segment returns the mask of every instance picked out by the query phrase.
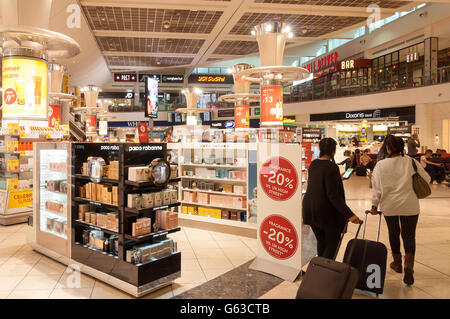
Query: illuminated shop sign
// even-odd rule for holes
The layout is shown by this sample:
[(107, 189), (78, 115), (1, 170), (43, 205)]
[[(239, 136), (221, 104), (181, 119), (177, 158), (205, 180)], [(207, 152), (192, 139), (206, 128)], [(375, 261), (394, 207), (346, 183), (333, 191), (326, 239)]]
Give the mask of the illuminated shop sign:
[(195, 83), (216, 84), (234, 84), (233, 76), (229, 75), (219, 74), (191, 74), (188, 79), (188, 83)]
[(162, 82), (165, 83), (184, 83), (184, 75), (162, 75)]
[(326, 113), (316, 114), (310, 114), (310, 122), (319, 121), (349, 120), (354, 120), (376, 118), (398, 117), (399, 121), (408, 121), (408, 123), (415, 123), (415, 106), (406, 106), (408, 107), (390, 108), (385, 109), (365, 110), (345, 112)]
[(341, 68), (342, 70), (349, 69), (353, 69), (355, 67), (354, 64), (355, 61), (353, 60), (345, 60), (347, 61), (342, 61), (341, 64)]
[(407, 63), (414, 62), (418, 60), (419, 60), (419, 54), (416, 52), (408, 54), (406, 56), (406, 61)]
[(337, 51), (335, 51), (323, 57), (313, 61), (303, 66), (305, 68), (310, 72), (312, 73), (316, 72), (333, 64), (337, 63), (338, 55)]
[(160, 81), (161, 83), (161, 75), (157, 74), (139, 74), (139, 82), (145, 82), (145, 79), (148, 78), (153, 79), (159, 83)]
[(341, 70), (346, 70), (358, 68), (366, 68), (371, 67), (372, 61), (373, 60), (367, 59), (351, 59), (347, 60), (341, 61), (339, 65)]
[(128, 73), (114, 73), (114, 81), (117, 82), (136, 82), (137, 79), (136, 74)]

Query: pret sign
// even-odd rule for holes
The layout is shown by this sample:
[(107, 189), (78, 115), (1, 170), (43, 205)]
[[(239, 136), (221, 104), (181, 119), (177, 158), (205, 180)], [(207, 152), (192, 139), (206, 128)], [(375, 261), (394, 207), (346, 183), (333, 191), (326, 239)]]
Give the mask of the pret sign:
[(130, 73), (114, 73), (114, 81), (117, 82), (135, 82), (137, 81), (137, 77), (136, 74)]

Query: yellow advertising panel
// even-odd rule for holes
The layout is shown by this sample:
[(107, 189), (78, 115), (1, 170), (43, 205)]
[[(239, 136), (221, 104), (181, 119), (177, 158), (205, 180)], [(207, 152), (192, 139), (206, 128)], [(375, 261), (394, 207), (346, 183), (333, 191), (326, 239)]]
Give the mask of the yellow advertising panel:
[(25, 207), (28, 206), (32, 206), (33, 192), (32, 190), (21, 190), (23, 191), (18, 191), (16, 192), (10, 191), (10, 196), (8, 205), (8, 209), (19, 208)]
[(2, 77), (3, 119), (47, 119), (47, 64), (45, 61), (22, 58), (3, 58), (2, 65)]

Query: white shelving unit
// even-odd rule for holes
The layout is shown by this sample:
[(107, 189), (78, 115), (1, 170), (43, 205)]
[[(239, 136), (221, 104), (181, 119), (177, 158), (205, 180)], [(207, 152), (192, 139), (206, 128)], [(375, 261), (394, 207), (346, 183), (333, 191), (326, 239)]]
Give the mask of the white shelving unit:
[[(188, 206), (193, 207), (198, 211), (199, 208), (206, 208), (219, 209), (238, 213), (238, 220), (224, 219), (204, 215), (180, 213), (179, 218), (182, 225), (231, 233), (254, 237), (256, 236), (256, 223), (249, 222), (249, 211), (250, 207), (249, 190), (249, 178), (256, 178), (256, 163), (255, 166), (255, 172), (251, 177), (249, 171), (249, 151), (256, 151), (256, 145), (252, 143), (177, 143), (179, 151), (178, 152), (179, 175), (181, 179), (179, 191), (181, 204), (181, 212), (186, 212)], [(232, 206), (225, 206), (208, 203), (194, 202), (187, 201), (183, 196), (185, 192), (194, 192), (213, 195), (221, 195), (229, 197), (245, 198), (246, 203), (244, 208), (236, 208)], [(224, 169), (241, 172), (245, 179), (240, 180), (238, 179), (213, 177), (203, 177), (210, 174), (200, 174), (196, 175), (195, 171), (202, 168), (210, 170), (219, 169)], [(202, 182), (214, 183), (216, 187), (222, 185), (236, 185), (244, 188), (244, 193), (227, 192), (209, 189), (199, 189), (199, 187), (194, 187), (186, 186), (187, 182), (191, 182), (198, 181), (197, 185)], [(189, 176), (184, 174), (187, 170), (192, 171), (193, 175)], [(244, 214), (241, 221), (240, 214)]]

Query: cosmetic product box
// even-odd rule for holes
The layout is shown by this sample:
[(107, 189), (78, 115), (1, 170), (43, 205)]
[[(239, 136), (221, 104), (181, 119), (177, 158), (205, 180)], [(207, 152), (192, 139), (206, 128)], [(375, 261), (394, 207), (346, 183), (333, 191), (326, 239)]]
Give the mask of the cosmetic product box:
[(90, 213), (90, 222), (88, 223), (96, 225), (97, 217), (96, 218), (97, 214), (98, 213)]
[(238, 220), (238, 213), (234, 211), (233, 211), (231, 212), (230, 213), (230, 219), (233, 220)]
[(233, 193), (233, 185), (222, 185), (222, 191), (225, 192), (229, 193)]
[(130, 167), (128, 170), (128, 179), (131, 181), (139, 182), (142, 181), (147, 181), (150, 179), (150, 175), (149, 168), (145, 166), (143, 167)]
[(162, 192), (157, 192), (155, 193), (154, 194), (154, 207), (158, 207), (163, 205), (162, 202), (163, 198), (162, 197)]
[(79, 204), (78, 207), (78, 219), (80, 220), (84, 220), (84, 214), (92, 209), (91, 208), (92, 205), (88, 204)]
[(153, 208), (154, 206), (154, 194), (152, 193), (143, 193), (142, 195), (141, 204), (142, 208)]
[(132, 236), (139, 236), (151, 233), (151, 219), (149, 218), (140, 218), (135, 221), (137, 222), (132, 223)]
[(221, 213), (221, 218), (224, 219), (230, 219), (230, 212), (228, 211), (222, 210)]
[(245, 189), (245, 187), (241, 185), (234, 185), (233, 190), (232, 192), (236, 194), (244, 195), (246, 194)]

